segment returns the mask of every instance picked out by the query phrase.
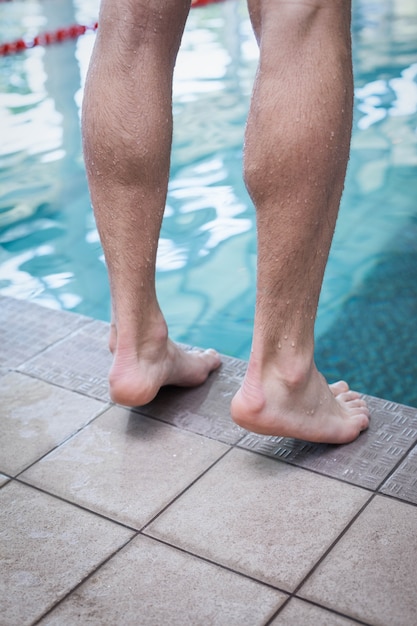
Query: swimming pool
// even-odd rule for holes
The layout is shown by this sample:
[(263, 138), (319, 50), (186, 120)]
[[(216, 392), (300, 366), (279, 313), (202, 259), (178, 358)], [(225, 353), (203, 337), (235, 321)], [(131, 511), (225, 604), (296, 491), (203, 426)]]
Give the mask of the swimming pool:
[[(417, 130), (417, 6), (408, 0), (357, 0), (354, 5), (353, 33), (356, 100), (352, 153), (340, 216), (323, 287), (317, 323), (317, 361), (328, 379), (347, 378), (358, 390), (417, 407)], [(243, 4), (233, 1), (191, 11), (176, 69), (174, 91), (174, 140), (171, 179), (158, 256), (158, 293), (174, 339), (216, 349), (244, 359), (249, 355), (254, 304), (256, 249), (254, 212), (241, 179), (242, 134), (258, 53)], [(0, 58), (0, 294), (33, 300), (51, 307), (67, 309), (101, 319), (109, 319), (109, 295), (103, 258), (89, 203), (78, 128), (83, 84), (94, 35), (90, 32), (77, 40)], [(87, 24), (96, 21), (99, 0), (16, 0), (0, 5), (0, 42), (77, 22)]]

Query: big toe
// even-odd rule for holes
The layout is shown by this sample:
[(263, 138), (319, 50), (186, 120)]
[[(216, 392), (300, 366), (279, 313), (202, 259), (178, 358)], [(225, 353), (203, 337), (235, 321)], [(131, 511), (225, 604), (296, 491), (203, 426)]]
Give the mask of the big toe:
[(342, 380), (328, 385), (333, 395), (336, 396), (342, 393), (346, 393), (350, 390), (349, 385), (344, 381)]
[(205, 350), (201, 355), (209, 369), (209, 371), (216, 369), (220, 366), (221, 362), (221, 358), (219, 353), (215, 350), (210, 348), (210, 349)]

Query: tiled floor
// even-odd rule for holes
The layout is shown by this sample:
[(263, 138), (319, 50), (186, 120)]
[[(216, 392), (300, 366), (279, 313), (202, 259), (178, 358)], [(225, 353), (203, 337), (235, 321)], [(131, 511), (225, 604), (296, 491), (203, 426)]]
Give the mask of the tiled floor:
[(417, 624), (417, 410), (369, 397), (372, 419), (370, 430), (349, 446), (328, 446), (250, 435), (234, 425), (228, 415), (229, 402), (244, 373), (245, 363), (228, 358), (206, 385), (194, 390), (166, 389), (152, 404), (132, 411), (109, 403), (106, 379), (110, 358), (107, 351), (107, 324), (16, 300), (0, 298), (0, 529), (1, 549), (0, 622), (1, 626), (98, 624), (121, 625), (260, 625), (289, 626), (368, 624), (407, 626)]

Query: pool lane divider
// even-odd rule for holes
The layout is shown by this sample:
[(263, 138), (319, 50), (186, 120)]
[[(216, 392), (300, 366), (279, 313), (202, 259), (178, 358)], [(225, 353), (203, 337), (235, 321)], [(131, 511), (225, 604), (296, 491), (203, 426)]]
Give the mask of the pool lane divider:
[[(96, 31), (98, 27), (98, 21), (90, 25), (75, 24), (40, 34), (29, 40), (22, 38), (13, 41), (0, 44), (0, 56), (6, 56), (24, 51), (37, 46), (46, 46), (52, 44), (59, 43), (71, 39), (75, 39), (89, 31)], [(192, 0), (191, 5), (192, 8), (201, 7), (220, 2), (224, 0)], [(0, 3), (10, 2), (12, 0), (0, 0)]]
[(0, 44), (0, 56), (5, 56), (23, 51), (40, 45), (44, 46), (77, 38), (89, 31), (95, 31), (98, 26), (97, 22), (88, 26), (79, 24), (75, 24), (65, 28), (60, 28), (54, 31), (47, 32), (37, 35), (30, 41), (21, 38), (9, 43)]

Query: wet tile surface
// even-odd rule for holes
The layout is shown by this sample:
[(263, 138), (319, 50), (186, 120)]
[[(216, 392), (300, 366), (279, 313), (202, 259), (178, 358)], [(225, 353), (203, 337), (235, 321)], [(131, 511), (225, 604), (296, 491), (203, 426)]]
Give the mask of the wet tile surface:
[(399, 502), (387, 497), (376, 496), (302, 588), (299, 595), (369, 623), (387, 626), (402, 626), (415, 623), (415, 617), (417, 610), (417, 570), (415, 565), (417, 550), (417, 508), (408, 504)]
[(16, 475), (86, 424), (105, 408), (106, 404), (65, 390), (16, 372), (11, 372), (2, 378), (0, 388), (0, 449), (0, 470), (11, 475)]
[(231, 418), (229, 409), (231, 400), (242, 382), (247, 365), (242, 361), (223, 356), (221, 368), (211, 374), (207, 382), (202, 386), (192, 389), (180, 389), (172, 387), (163, 389), (151, 404), (135, 409), (146, 415), (161, 419), (182, 428), (228, 443), (234, 443), (243, 437), (246, 431), (235, 425)]
[(417, 447), (414, 447), (407, 456), (398, 468), (387, 480), (385, 484), (381, 487), (381, 491), (386, 494), (392, 495), (412, 503), (417, 504)]
[(91, 323), (90, 319), (64, 312), (51, 310), (28, 302), (0, 296), (0, 367), (16, 367), (48, 346), (84, 326)]
[(145, 524), (213, 463), (229, 449), (225, 445), (147, 418), (120, 407), (112, 407), (81, 432), (21, 475), (22, 480), (123, 523), (138, 529)]
[(376, 489), (405, 455), (417, 440), (417, 409), (407, 407), (368, 396), (367, 400), (371, 413), (371, 422), (368, 430), (360, 435), (358, 439), (350, 444), (342, 446), (309, 443), (297, 440), (279, 437), (264, 437), (249, 433), (238, 443), (240, 447), (289, 462), (369, 489)]
[[(285, 591), (293, 591), (369, 497), (369, 493), (361, 489), (311, 473), (301, 469), (240, 450), (233, 450), (193, 486), (175, 503), (144, 531), (146, 533), (213, 561), (275, 586)], [(303, 533), (294, 541), (294, 528), (303, 529)]]
[(60, 606), (40, 623), (44, 626), (83, 624), (165, 624), (181, 626), (199, 624), (241, 626), (245, 624), (256, 626), (264, 625), (286, 598), (284, 594), (243, 577), (145, 537), (139, 536), (107, 563), (104, 567), (77, 590)]
[(21, 626), (32, 623), (83, 579), (105, 559), (128, 541), (133, 532), (44, 494), (13, 481), (0, 490), (1, 561), (2, 583), (0, 592), (1, 622), (3, 626)]
[[(191, 390), (165, 389), (150, 405), (130, 410), (108, 403), (107, 374), (111, 358), (107, 348), (108, 324), (0, 297), (0, 328), (4, 349), (0, 348), (0, 545), (0, 566), (5, 584), (0, 622), (6, 626), (32, 624), (44, 616), (42, 624), (104, 624), (127, 623), (166, 624), (319, 625), (344, 626), (355, 623), (384, 626), (412, 624), (417, 607), (415, 566), (417, 515), (416, 483), (417, 457), (417, 410), (369, 397), (372, 414), (371, 428), (348, 446), (321, 446), (288, 439), (254, 436), (234, 426), (229, 416), (229, 403), (244, 375), (247, 363), (226, 357), (204, 386)], [(125, 526), (144, 530), (127, 544), (136, 532)], [(22, 470), (17, 479), (7, 478)]]

